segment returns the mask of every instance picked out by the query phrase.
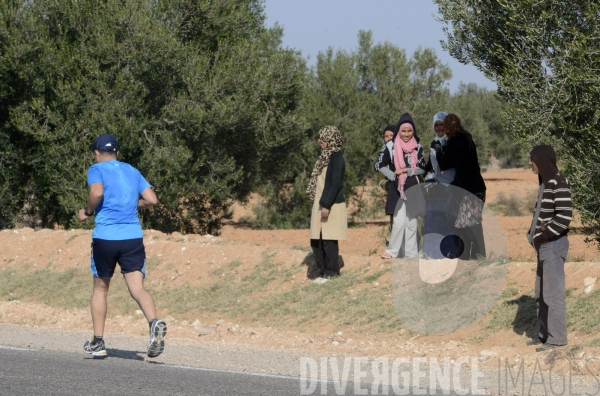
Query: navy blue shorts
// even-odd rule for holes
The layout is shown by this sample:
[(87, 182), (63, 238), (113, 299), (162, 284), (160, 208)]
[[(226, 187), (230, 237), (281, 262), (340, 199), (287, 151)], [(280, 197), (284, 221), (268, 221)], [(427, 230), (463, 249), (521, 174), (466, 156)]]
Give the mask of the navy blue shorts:
[(138, 270), (142, 272), (145, 279), (146, 273), (145, 262), (146, 256), (143, 242), (143, 238), (124, 240), (109, 240), (93, 238), (91, 260), (91, 271), (94, 276), (104, 279), (109, 279), (113, 277), (117, 262), (121, 268), (121, 273), (125, 274), (131, 272)]

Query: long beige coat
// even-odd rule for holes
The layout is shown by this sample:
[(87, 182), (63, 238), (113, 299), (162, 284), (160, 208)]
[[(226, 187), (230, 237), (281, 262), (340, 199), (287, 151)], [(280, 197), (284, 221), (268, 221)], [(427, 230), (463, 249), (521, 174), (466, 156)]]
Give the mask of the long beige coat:
[(321, 211), (319, 207), (319, 202), (324, 190), (327, 166), (322, 171), (317, 180), (316, 193), (311, 214), (310, 239), (319, 239), (322, 232), (322, 240), (347, 240), (347, 219), (346, 206), (345, 202), (332, 204), (328, 219), (322, 219), (321, 215)]

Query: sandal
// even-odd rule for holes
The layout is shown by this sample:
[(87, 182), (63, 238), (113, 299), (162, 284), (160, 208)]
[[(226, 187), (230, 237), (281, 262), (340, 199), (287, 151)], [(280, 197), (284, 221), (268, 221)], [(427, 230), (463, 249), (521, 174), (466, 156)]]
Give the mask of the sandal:
[(392, 257), (392, 255), (387, 251), (385, 251), (380, 257), (383, 259), (391, 259)]

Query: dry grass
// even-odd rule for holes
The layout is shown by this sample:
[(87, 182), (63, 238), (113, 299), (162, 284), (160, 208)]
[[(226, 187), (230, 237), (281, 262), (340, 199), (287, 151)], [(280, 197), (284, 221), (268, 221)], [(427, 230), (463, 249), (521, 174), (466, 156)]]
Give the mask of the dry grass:
[(600, 331), (600, 290), (595, 290), (589, 294), (580, 296), (576, 296), (573, 292), (567, 299), (567, 311), (568, 315), (567, 320), (569, 329), (573, 329), (585, 334), (589, 334)]
[(373, 282), (390, 270), (389, 269), (374, 273), (367, 268), (355, 271), (344, 271), (342, 275), (321, 286), (313, 283), (289, 284), (295, 275), (303, 275), (306, 267), (281, 268), (280, 264), (273, 261), (274, 254), (265, 254), (262, 261), (247, 275), (237, 278), (235, 273), (197, 288), (179, 287), (158, 289), (154, 291), (157, 300), (169, 308), (170, 314), (198, 316), (208, 312), (258, 325), (280, 327), (308, 328), (311, 323), (322, 322), (325, 318), (330, 323), (338, 325), (368, 326), (376, 331), (386, 331), (395, 330), (401, 327), (395, 311), (391, 297), (391, 285), (375, 289), (365, 287), (355, 291), (355, 287)]
[[(167, 308), (169, 315), (179, 319), (212, 315), (256, 325), (283, 328), (309, 329), (313, 323), (328, 323), (339, 326), (347, 326), (377, 332), (387, 332), (402, 329), (401, 325), (394, 308), (391, 285), (384, 283), (376, 287), (372, 284), (391, 270), (372, 271), (369, 264), (356, 270), (346, 270), (338, 277), (323, 285), (306, 282), (291, 281), (296, 278), (303, 279), (306, 271), (306, 266), (289, 267), (274, 261), (275, 252), (263, 254), (262, 260), (249, 272), (244, 275), (239, 274), (241, 261), (235, 260), (219, 268), (207, 272), (208, 282), (200, 286), (181, 285), (173, 286), (146, 283), (146, 287), (152, 294), (159, 308)], [(91, 295), (91, 277), (87, 268), (57, 271), (48, 268), (31, 271), (0, 270), (0, 298), (7, 300), (11, 298), (25, 302), (42, 303), (63, 309), (84, 308), (88, 307)], [(109, 293), (109, 317), (130, 314), (139, 308), (130, 296), (121, 277), (115, 275)], [(158, 257), (154, 256), (147, 259), (149, 270), (158, 266), (168, 267), (168, 263), (160, 263)]]
[[(388, 280), (390, 268), (374, 269), (369, 263), (357, 268), (344, 270), (341, 276), (321, 285), (299, 280), (304, 278), (306, 267), (302, 265), (289, 266), (274, 260), (276, 252), (264, 253), (261, 261), (249, 271), (240, 272), (244, 264), (237, 260), (206, 273), (206, 281), (202, 286), (146, 284), (160, 308), (168, 308), (168, 314), (181, 320), (197, 317), (217, 316), (249, 324), (286, 329), (307, 330), (316, 324), (349, 327), (354, 330), (376, 333), (397, 331), (403, 328), (394, 306), (392, 286)], [(0, 270), (0, 298), (4, 300), (14, 299), (26, 302), (41, 303), (62, 309), (87, 308), (91, 295), (91, 277), (87, 268), (58, 271), (47, 268), (32, 270), (26, 267), (18, 271), (11, 269)], [(485, 328), (476, 341), (481, 341), (500, 329), (511, 329), (517, 333), (531, 335), (537, 331), (535, 303), (532, 290), (522, 293), (513, 284), (509, 284), (492, 308), (480, 321)], [(567, 293), (568, 325), (570, 331), (588, 334), (600, 331), (600, 290), (584, 295), (570, 288)], [(115, 276), (109, 294), (109, 316), (132, 314), (139, 307), (131, 298), (121, 277)], [(154, 256), (147, 259), (149, 269), (169, 266)], [(590, 343), (600, 346), (600, 338)]]
[[(487, 324), (487, 328), (493, 332), (503, 329), (512, 329), (519, 334), (526, 334), (532, 338), (537, 332), (537, 309), (533, 289), (515, 298), (519, 293), (517, 289), (510, 287), (505, 289), (497, 302), (484, 319)], [(566, 290), (568, 331), (574, 331), (585, 334), (589, 334), (600, 331), (600, 290), (596, 290), (588, 295), (579, 295), (574, 287)], [(600, 347), (600, 338), (591, 342)]]
[(47, 268), (34, 271), (18, 271), (11, 269), (0, 270), (0, 297), (5, 301), (12, 300), (20, 300), (30, 302), (42, 303), (61, 308), (68, 309), (75, 307), (80, 308), (89, 305), (92, 287), (89, 272), (82, 269), (71, 269), (59, 272)]
[(503, 192), (500, 192), (497, 197), (495, 202), (487, 204), (497, 216), (521, 216), (531, 214), (534, 212), (537, 199), (536, 193), (530, 193), (524, 197), (519, 196), (513, 193), (508, 196)]

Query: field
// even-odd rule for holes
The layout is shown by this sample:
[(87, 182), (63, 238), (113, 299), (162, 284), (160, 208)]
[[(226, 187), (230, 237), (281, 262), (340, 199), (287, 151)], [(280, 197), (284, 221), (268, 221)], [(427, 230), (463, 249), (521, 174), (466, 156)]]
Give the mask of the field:
[[(250, 213), (248, 207), (236, 206), (234, 220), (225, 226), (220, 236), (167, 234), (151, 230), (145, 232), (148, 274), (146, 285), (156, 300), (160, 316), (168, 321), (170, 337), (297, 348), (376, 356), (435, 356), (439, 357), (480, 356), (493, 366), (495, 357), (523, 358), (532, 365), (536, 356), (532, 347), (524, 347), (526, 339), (535, 334), (535, 306), (532, 292), (535, 275), (534, 253), (524, 237), (531, 220), (530, 206), (534, 204), (537, 178), (529, 171), (518, 169), (484, 174), (488, 188), (487, 203), (497, 216), (506, 236), (510, 259), (508, 274), (502, 294), (490, 311), (474, 323), (450, 334), (431, 336), (417, 334), (404, 327), (394, 309), (391, 262), (378, 258), (385, 246), (385, 218), (375, 219), (349, 230), (349, 240), (339, 243), (345, 264), (342, 276), (320, 286), (305, 278), (306, 268), (302, 263), (309, 251), (307, 230), (253, 230), (237, 220)], [(89, 266), (91, 232), (82, 230), (43, 230), (19, 229), (0, 231), (0, 322), (37, 326), (91, 329), (91, 319), (88, 306), (91, 293)], [(600, 283), (593, 283), (600, 277), (599, 254), (596, 246), (586, 244), (575, 221), (567, 264), (567, 295), (570, 345), (545, 360), (548, 365), (561, 356), (597, 356), (600, 351)], [(117, 276), (111, 285), (106, 334), (116, 333), (147, 334), (144, 317), (126, 291), (123, 280)]]

